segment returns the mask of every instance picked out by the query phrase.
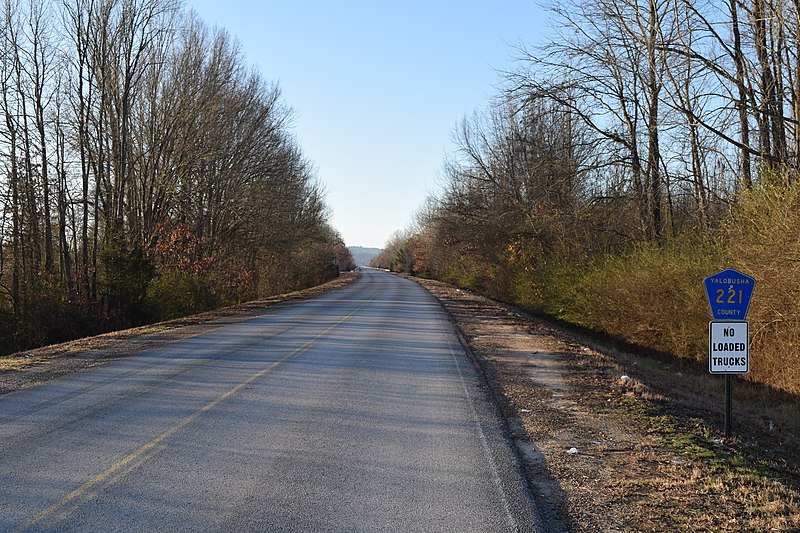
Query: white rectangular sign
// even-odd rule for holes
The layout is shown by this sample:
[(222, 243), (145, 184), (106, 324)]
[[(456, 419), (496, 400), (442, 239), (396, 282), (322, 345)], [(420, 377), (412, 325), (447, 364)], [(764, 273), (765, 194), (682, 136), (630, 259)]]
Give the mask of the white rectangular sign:
[(709, 325), (709, 372), (713, 374), (744, 374), (749, 372), (749, 323), (745, 321), (711, 321)]

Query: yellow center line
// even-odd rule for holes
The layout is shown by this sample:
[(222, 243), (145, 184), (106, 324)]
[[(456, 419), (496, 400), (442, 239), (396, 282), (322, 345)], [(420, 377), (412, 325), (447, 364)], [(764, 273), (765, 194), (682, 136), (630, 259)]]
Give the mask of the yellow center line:
[[(96, 485), (89, 487), (82, 493), (72, 501), (66, 501), (63, 508), (55, 510), (53, 515), (45, 517), (50, 527), (54, 526), (65, 519), (71, 514), (79, 509), (83, 504), (97, 496), (123, 479), (131, 472), (148, 461), (157, 454), (167, 447), (163, 444), (153, 448), (139, 456), (135, 462), (128, 464), (126, 468), (116, 472), (108, 479), (100, 482)], [(36, 524), (32, 520), (31, 525)]]
[(316, 341), (349, 319), (378, 296), (376, 294), (347, 315), (318, 334), (312, 339), (253, 375), (244, 381), (219, 396), (136, 450), (116, 462), (102, 472), (70, 492), (60, 500), (42, 511), (15, 531), (23, 531), (50, 518), (54, 524), (64, 519), (79, 508), (87, 501), (105, 489), (117, 483), (135, 469), (144, 464), (165, 447), (162, 443), (212, 409), (256, 380), (266, 375), (276, 367), (290, 359), (305, 352), (314, 345)]

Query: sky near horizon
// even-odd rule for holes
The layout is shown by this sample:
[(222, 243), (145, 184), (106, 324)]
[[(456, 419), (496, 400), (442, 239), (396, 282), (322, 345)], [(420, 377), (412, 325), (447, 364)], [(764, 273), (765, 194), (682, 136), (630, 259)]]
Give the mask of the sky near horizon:
[(437, 190), (445, 156), (455, 150), (450, 136), (458, 121), (486, 105), (497, 93), (502, 71), (513, 69), (517, 45), (543, 44), (547, 32), (546, 13), (535, 0), (455, 1), (330, 1), (296, 0), (290, 1), (190, 0), (186, 3), (209, 25), (224, 28), (240, 42), (245, 58), (269, 80), (278, 82), (285, 101), (294, 111), (293, 130), (305, 155), (314, 163), (331, 209), (331, 222), (350, 246), (382, 247), (394, 231), (407, 228), (428, 195)]

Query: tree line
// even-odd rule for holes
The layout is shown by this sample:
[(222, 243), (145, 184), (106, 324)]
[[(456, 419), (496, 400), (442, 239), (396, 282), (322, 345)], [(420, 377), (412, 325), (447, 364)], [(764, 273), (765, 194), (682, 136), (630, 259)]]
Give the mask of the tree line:
[[(558, 32), (554, 41), (518, 47), (516, 67), (503, 75), (503, 87), (486, 108), (459, 122), (454, 132), (457, 149), (445, 162), (441, 190), (422, 207), (412, 228), (391, 238), (377, 266), (441, 278), (642, 344), (694, 358), (703, 357), (707, 311), (698, 280), (720, 266), (738, 266), (763, 279), (755, 301), (756, 344), (777, 326), (793, 333), (800, 330), (800, 319), (792, 306), (775, 307), (788, 287), (772, 292), (769, 279), (777, 265), (793, 273), (797, 229), (787, 219), (777, 225), (774, 215), (797, 213), (796, 194), (800, 156), (800, 3), (781, 0), (729, 0), (702, 2), (683, 0), (564, 0), (548, 6)], [(686, 304), (679, 310), (669, 307), (676, 300)], [(759, 260), (750, 250), (761, 250), (765, 257)], [(794, 378), (791, 385), (800, 391), (800, 379)], [(667, 308), (681, 316), (667, 317)], [(684, 303), (681, 291), (692, 294)]]
[(336, 276), (351, 260), (340, 236), (330, 227), (322, 188), (290, 129), (292, 113), (278, 87), (248, 65), (236, 41), (224, 29), (212, 29), (176, 0), (2, 0), (0, 60), (0, 162), (0, 335), (4, 351), (199, 310), (311, 285)]

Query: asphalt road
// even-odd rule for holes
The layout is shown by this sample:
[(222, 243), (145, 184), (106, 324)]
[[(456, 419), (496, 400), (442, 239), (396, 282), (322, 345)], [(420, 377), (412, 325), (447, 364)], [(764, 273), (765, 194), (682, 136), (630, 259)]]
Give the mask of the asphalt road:
[(537, 530), (535, 512), (494, 409), (474, 369), (438, 302), (414, 282), (381, 272), (366, 270), (355, 284), (316, 299), (272, 308), (261, 316), (65, 378), (0, 397), (0, 531), (518, 531)]

